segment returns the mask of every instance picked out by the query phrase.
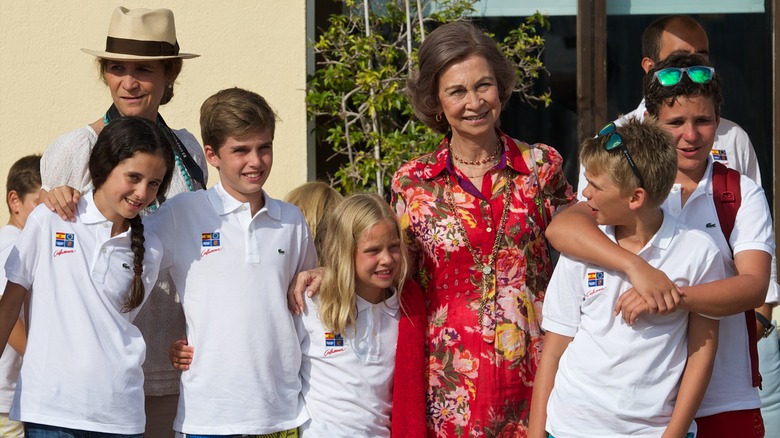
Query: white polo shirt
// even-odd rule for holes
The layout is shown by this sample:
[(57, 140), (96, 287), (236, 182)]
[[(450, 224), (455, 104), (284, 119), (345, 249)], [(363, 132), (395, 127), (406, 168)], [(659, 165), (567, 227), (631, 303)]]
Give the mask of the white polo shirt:
[[(64, 221), (41, 204), (32, 212), (5, 265), (8, 280), (32, 290), (28, 342), (10, 417), (16, 420), (90, 431), (125, 434), (143, 433), (145, 424), (142, 364), (145, 357), (145, 344), (140, 331), (130, 322), (139, 309), (123, 314), (121, 309), (128, 296), (133, 276), (133, 254), (130, 248), (130, 230), (111, 238), (112, 223), (101, 214), (94, 203), (92, 193), (88, 191), (78, 203), (76, 222)], [(143, 280), (146, 291), (151, 291), (157, 277), (161, 254), (161, 243), (154, 235), (146, 230)]]
[(266, 434), (301, 426), (309, 417), (304, 407), (299, 374), (301, 361), (299, 337), (293, 317), (287, 308), (286, 292), (296, 272), (316, 267), (316, 254), (303, 216), (298, 208), (270, 197), (264, 193), (265, 205), (252, 218), (249, 205), (238, 201), (227, 193), (220, 183), (205, 191), (182, 193), (168, 200), (148, 220), (148, 227), (160, 235), (165, 249), (163, 268), (170, 267), (170, 274), (183, 305), (189, 345), (194, 346), (194, 359), (189, 370), (182, 373), (180, 397), (174, 429), (187, 434)]
[(311, 438), (391, 437), (392, 388), (398, 327), (400, 317), (398, 293), (394, 292), (392, 296), (378, 304), (372, 304), (356, 295), (358, 314), (356, 326), (348, 328), (345, 333), (338, 334), (325, 330), (319, 318), (319, 301), (317, 297), (307, 299), (304, 312), (300, 317), (306, 332), (301, 344), (303, 359), (301, 370), (304, 399), (312, 419), (301, 427), (301, 436)]
[[(10, 345), (6, 345), (0, 358), (0, 413), (8, 414), (12, 403), (22, 361), (22, 357)], [(0, 228), (0, 264), (4, 265), (16, 241), (22, 230), (10, 224)], [(2, 283), (0, 297), (4, 291), (6, 280), (4, 274), (1, 279)]]
[[(620, 295), (632, 287), (625, 275), (562, 255), (556, 267), (546, 293), (543, 309), (543, 330), (574, 338), (561, 357), (548, 405), (546, 430), (554, 436), (586, 436), (605, 436), (659, 437), (668, 425), (687, 359), (687, 338), (688, 312), (680, 310), (668, 315), (644, 315), (631, 327), (619, 316), (614, 316), (613, 309)], [(661, 228), (638, 255), (656, 268), (663, 270), (677, 285), (684, 286), (712, 281), (724, 277), (724, 266), (716, 246), (705, 233), (687, 228), (666, 213)], [(614, 227), (600, 227), (614, 241)]]
[[(707, 392), (696, 417), (706, 416), (729, 411), (751, 409), (761, 407), (757, 388), (752, 387), (751, 370), (749, 359), (748, 339), (744, 314), (740, 313), (721, 319), (720, 325), (718, 350), (712, 377)], [(683, 207), (680, 186), (676, 184), (662, 206), (665, 210), (690, 227), (707, 232), (717, 244), (726, 267), (726, 277), (736, 275), (731, 251), (722, 233), (715, 208), (711, 184), (712, 162), (710, 158), (704, 176)], [(730, 240), (734, 253), (747, 250), (758, 250), (773, 254), (775, 247), (772, 220), (763, 190), (748, 177), (742, 175), (740, 183), (742, 199)]]

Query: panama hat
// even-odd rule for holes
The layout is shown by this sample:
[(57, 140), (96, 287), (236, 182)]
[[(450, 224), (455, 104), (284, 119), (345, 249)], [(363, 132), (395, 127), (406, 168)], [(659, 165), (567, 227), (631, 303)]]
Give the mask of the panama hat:
[(168, 9), (159, 9), (153, 10), (141, 8), (133, 9), (128, 9), (124, 7), (117, 7), (113, 13), (109, 27), (105, 51), (91, 50), (82, 47), (81, 51), (101, 58), (117, 60), (158, 60), (179, 58), (186, 59), (197, 57), (201, 55), (186, 53), (180, 53), (175, 30), (174, 17), (172, 11)]

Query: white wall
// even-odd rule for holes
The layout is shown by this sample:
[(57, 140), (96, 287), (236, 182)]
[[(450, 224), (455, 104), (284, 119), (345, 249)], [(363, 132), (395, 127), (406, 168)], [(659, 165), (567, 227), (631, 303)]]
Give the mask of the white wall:
[[(276, 110), (281, 120), (276, 129), (274, 165), (266, 190), (273, 196), (281, 198), (291, 189), (305, 181), (310, 170), (307, 143), (308, 136), (305, 108), (307, 0), (160, 0), (156, 1), (70, 0), (1, 0), (0, 5), (0, 192), (3, 196), (8, 167), (19, 157), (32, 153), (40, 153), (56, 136), (99, 119), (111, 103), (110, 93), (99, 79), (93, 56), (81, 52), (80, 48), (103, 50), (111, 14), (115, 6), (157, 8), (169, 8), (174, 12), (180, 51), (201, 54), (199, 58), (184, 61), (184, 67), (176, 85), (174, 99), (159, 110), (171, 127), (188, 129), (200, 140), (199, 109), (204, 99), (220, 89), (237, 86), (257, 92), (265, 97)], [(210, 169), (209, 186), (219, 180), (215, 169)], [(0, 204), (0, 221), (7, 221), (7, 209)]]

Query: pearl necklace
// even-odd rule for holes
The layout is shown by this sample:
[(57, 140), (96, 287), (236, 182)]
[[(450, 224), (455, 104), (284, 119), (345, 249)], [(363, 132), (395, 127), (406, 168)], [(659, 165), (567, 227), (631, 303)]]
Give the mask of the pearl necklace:
[(449, 208), (455, 218), (454, 223), (456, 228), (461, 235), (464, 243), (472, 257), (475, 264), (482, 273), (482, 289), (478, 314), (480, 327), (483, 327), (483, 320), (484, 310), (489, 297), (490, 290), (495, 286), (496, 279), (496, 275), (494, 271), (495, 262), (505, 233), (505, 227), (508, 217), (509, 209), (511, 202), (512, 181), (510, 177), (510, 170), (507, 168), (501, 173), (506, 181), (503, 192), (504, 198), (504, 204), (499, 226), (496, 231), (496, 235), (492, 251), (486, 262), (483, 263), (482, 259), (475, 251), (462, 224), (462, 220), (458, 212), (454, 199), (452, 183), (448, 174), (444, 174), (445, 186), (445, 199)]
[(499, 155), (501, 148), (500, 149), (501, 143), (499, 136), (497, 139), (496, 147), (493, 154), (486, 158), (481, 160), (464, 160), (456, 154), (454, 152), (451, 146), (452, 145), (451, 140), (448, 144), (448, 149), (454, 160), (464, 165), (474, 166), (487, 164), (492, 162), (496, 160)]

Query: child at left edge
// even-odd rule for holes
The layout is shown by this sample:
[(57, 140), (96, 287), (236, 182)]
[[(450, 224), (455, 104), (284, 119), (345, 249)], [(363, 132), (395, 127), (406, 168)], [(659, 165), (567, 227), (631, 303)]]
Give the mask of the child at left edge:
[[(31, 212), (39, 204), (39, 193), (41, 186), (40, 163), (41, 155), (30, 155), (21, 158), (14, 163), (9, 170), (6, 187), (6, 201), (10, 215), (8, 224), (0, 229), (0, 265), (4, 265)], [(8, 419), (8, 415), (13, 399), (22, 361), (22, 356), (26, 342), (26, 337), (24, 325), (20, 315), (20, 320), (16, 324), (0, 359), (0, 437), (25, 437), (23, 423)], [(6, 282), (3, 270), (2, 279), (2, 285)]]
[(170, 199), (146, 219), (148, 228), (160, 237), (164, 250), (161, 269), (169, 269), (185, 313), (187, 348), (197, 351), (188, 370), (182, 374), (180, 397), (174, 429), (191, 437), (258, 435), (277, 437), (294, 437), (299, 426), (309, 419), (301, 393), (301, 347), (298, 341), (302, 329), (287, 310), (286, 292), (293, 277), (298, 271), (315, 267), (317, 260), (312, 239), (303, 216), (298, 208), (269, 196), (263, 189), (272, 167), (276, 115), (261, 95), (239, 88), (221, 90), (205, 100), (201, 108), (200, 124), (206, 159), (219, 171), (219, 183), (205, 191), (182, 193)]
[[(619, 297), (632, 287), (624, 275), (599, 266), (562, 255), (547, 290), (543, 311), (544, 346), (534, 386), (529, 429), (529, 438), (585, 436), (694, 437), (696, 432), (694, 417), (710, 380), (717, 347), (719, 321), (681, 309), (666, 315), (656, 314), (629, 325), (613, 311)], [(583, 143), (580, 154), (588, 184), (583, 193), (602, 232), (622, 247), (635, 253), (666, 274), (681, 287), (723, 278), (725, 267), (715, 243), (702, 231), (689, 229), (660, 209), (675, 180), (677, 168), (676, 150), (670, 136), (652, 121), (640, 122), (633, 119), (622, 126), (607, 125), (598, 136)]]

